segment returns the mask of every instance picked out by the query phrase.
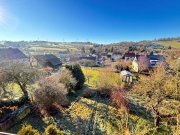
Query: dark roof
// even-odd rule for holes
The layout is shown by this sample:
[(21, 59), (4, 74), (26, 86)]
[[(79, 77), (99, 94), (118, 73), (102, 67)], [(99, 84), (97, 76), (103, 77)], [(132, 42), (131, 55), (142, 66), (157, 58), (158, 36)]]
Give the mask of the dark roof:
[(131, 52), (133, 53), (129, 52), (126, 52), (124, 55), (124, 57), (135, 57), (135, 53)]
[(108, 54), (105, 52), (103, 52), (99, 55), (103, 56), (107, 56)]
[(163, 55), (148, 55), (147, 57), (151, 60), (153, 60), (164, 61), (165, 59)]
[(16, 48), (0, 48), (0, 59), (7, 59), (11, 60), (16, 59), (23, 59), (28, 57), (23, 53), (23, 52)]
[(96, 57), (80, 57), (81, 60), (91, 60), (95, 61), (96, 59)]
[(111, 55), (121, 55), (123, 54), (119, 52), (115, 52)]
[(46, 66), (48, 62), (49, 63), (52, 64), (54, 66), (61, 65), (62, 64), (59, 58), (58, 59), (55, 55), (51, 54), (46, 54), (44, 55), (35, 55), (34, 57), (41, 65)]

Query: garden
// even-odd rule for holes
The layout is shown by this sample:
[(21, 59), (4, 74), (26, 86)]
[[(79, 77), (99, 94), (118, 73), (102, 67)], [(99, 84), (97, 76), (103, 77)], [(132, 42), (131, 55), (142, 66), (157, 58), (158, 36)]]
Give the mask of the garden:
[(43, 134), (49, 135), (65, 134), (88, 134), (111, 135), (122, 134), (129, 135), (133, 134), (137, 135), (166, 134), (179, 135), (179, 114), (180, 110), (179, 91), (179, 72), (176, 67), (172, 67), (173, 75), (166, 70), (158, 69), (153, 72), (150, 76), (140, 76), (139, 80), (127, 87), (126, 83), (121, 81), (120, 74), (112, 71), (113, 70), (102, 68), (89, 68), (81, 67), (77, 64), (73, 64), (71, 65), (66, 65), (62, 72), (59, 73), (52, 76), (48, 76), (35, 69), (31, 69), (23, 64), (24, 68), (19, 68), (20, 65), (13, 66), (8, 69), (1, 69), (1, 80), (0, 89), (7, 93), (0, 93), (4, 100), (0, 101), (1, 108), (0, 113), (0, 130), (21, 135), (32, 134), (36, 135)]

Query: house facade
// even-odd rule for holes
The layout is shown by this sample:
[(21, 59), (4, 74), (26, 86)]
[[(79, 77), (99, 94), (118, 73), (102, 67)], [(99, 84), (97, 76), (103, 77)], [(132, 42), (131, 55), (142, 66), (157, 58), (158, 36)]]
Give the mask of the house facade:
[(133, 61), (136, 55), (134, 52), (126, 52), (123, 57), (124, 57), (125, 60), (132, 60)]
[(134, 59), (132, 63), (132, 67), (135, 72), (139, 72), (139, 71), (155, 68), (159, 66), (159, 64), (160, 64), (165, 67), (166, 65), (167, 67), (167, 64), (163, 55), (137, 55)]
[(112, 54), (111, 57), (112, 60), (119, 60), (123, 58), (123, 55), (120, 53), (116, 52)]

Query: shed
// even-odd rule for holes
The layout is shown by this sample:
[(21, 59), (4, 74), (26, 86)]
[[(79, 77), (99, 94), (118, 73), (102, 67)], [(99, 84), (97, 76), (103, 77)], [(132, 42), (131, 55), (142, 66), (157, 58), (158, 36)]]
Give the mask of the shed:
[(132, 83), (133, 80), (132, 77), (133, 76), (132, 73), (128, 72), (130, 71), (123, 70), (123, 72), (122, 70), (120, 74), (123, 82)]

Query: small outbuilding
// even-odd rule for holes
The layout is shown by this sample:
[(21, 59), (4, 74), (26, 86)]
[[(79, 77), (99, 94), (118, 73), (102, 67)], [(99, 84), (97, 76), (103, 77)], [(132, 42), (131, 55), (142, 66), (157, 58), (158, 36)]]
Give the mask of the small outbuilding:
[(54, 70), (58, 70), (62, 64), (62, 63), (59, 58), (58, 59), (55, 55), (51, 54), (46, 54), (44, 55), (36, 55), (32, 57), (30, 61), (31, 61), (31, 66), (33, 66), (43, 68), (50, 67)]
[(122, 70), (124, 71), (121, 71), (120, 75), (122, 79), (122, 81), (128, 83), (132, 83), (133, 79), (132, 75), (133, 77), (132, 73), (128, 72), (130, 71)]

